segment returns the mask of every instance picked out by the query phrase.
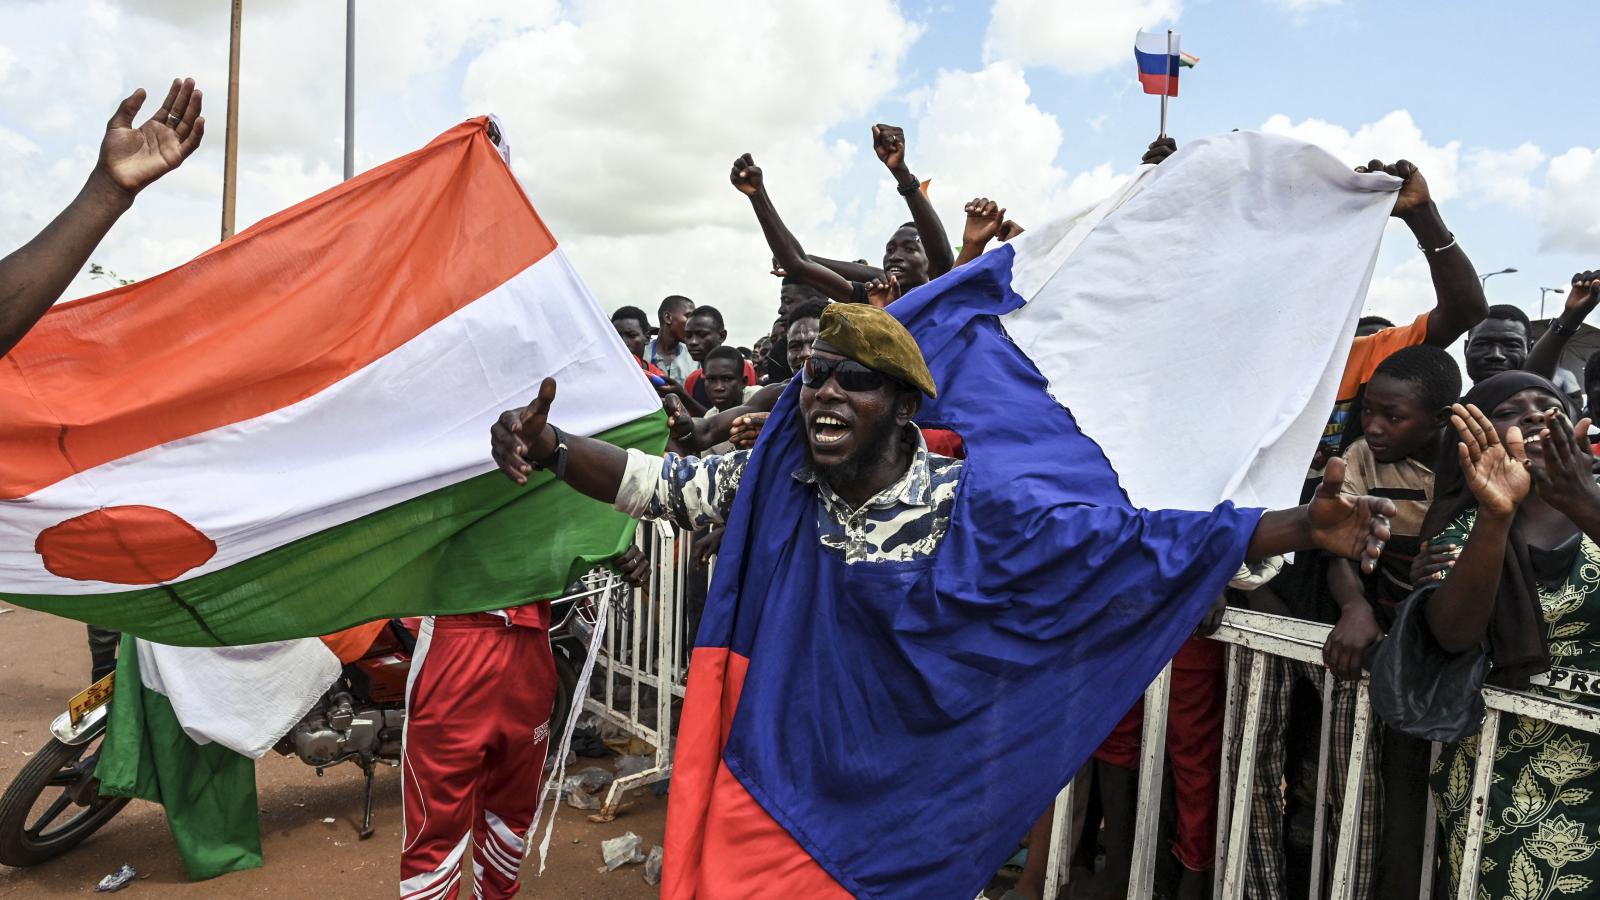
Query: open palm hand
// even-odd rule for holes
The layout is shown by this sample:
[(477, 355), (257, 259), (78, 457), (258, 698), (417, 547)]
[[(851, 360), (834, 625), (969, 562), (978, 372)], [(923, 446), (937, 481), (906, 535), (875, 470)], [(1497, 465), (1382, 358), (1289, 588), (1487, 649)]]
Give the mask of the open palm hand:
[(1474, 405), (1458, 404), (1453, 405), (1452, 423), (1461, 439), (1458, 449), (1463, 478), (1484, 512), (1504, 516), (1511, 516), (1530, 491), (1532, 482), (1520, 428), (1512, 426), (1503, 441), (1486, 415)]
[(135, 128), (132, 121), (146, 99), (144, 89), (138, 89), (122, 103), (108, 122), (99, 157), (99, 166), (114, 185), (132, 195), (179, 166), (199, 145), (204, 133), (204, 119), (200, 114), (202, 103), (202, 92), (195, 88), (193, 79), (175, 79), (164, 102), (147, 121)]

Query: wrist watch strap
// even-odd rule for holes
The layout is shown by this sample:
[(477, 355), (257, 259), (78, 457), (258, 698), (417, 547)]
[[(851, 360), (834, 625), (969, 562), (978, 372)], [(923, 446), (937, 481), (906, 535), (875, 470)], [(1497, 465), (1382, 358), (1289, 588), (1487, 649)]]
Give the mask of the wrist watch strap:
[(568, 461), (568, 446), (565, 433), (552, 424), (550, 427), (557, 441), (557, 445), (552, 457), (540, 462), (529, 461), (534, 470), (544, 470), (549, 469), (557, 479), (563, 479)]

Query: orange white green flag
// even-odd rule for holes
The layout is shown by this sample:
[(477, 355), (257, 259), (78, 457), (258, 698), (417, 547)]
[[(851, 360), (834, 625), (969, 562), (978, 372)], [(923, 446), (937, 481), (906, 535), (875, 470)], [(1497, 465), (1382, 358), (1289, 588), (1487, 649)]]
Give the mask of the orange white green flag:
[(163, 644), (194, 646), (248, 644), (329, 633), (357, 623), (397, 615), (481, 611), (558, 595), (578, 566), (619, 552), (632, 533), (629, 520), (540, 473), (519, 489), (494, 472), (487, 429), (499, 411), (526, 403), (546, 375), (562, 382), (554, 416), (565, 430), (659, 453), (666, 435), (658, 398), (513, 176), (484, 117), (451, 128), (428, 145), (270, 217), (176, 269), (100, 295), (56, 306), (0, 366), (0, 600), (114, 628)]

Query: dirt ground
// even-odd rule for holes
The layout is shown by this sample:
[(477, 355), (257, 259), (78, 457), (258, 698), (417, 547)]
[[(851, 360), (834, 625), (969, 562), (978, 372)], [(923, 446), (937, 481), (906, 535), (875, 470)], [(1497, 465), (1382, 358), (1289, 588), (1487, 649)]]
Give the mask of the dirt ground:
[[(377, 774), (373, 837), (363, 843), (355, 834), (361, 814), (362, 776), (352, 764), (333, 767), (321, 778), (297, 759), (268, 754), (257, 767), (265, 866), (200, 883), (188, 883), (159, 806), (137, 800), (79, 847), (46, 864), (21, 870), (0, 865), (0, 898), (64, 897), (88, 894), (98, 880), (127, 862), (137, 869), (140, 879), (117, 895), (134, 900), (139, 897), (224, 898), (270, 896), (393, 900), (397, 895), (401, 819), (399, 770), (385, 768)], [(83, 625), (23, 608), (0, 612), (0, 784), (2, 788), (48, 739), (48, 723), (65, 708), (66, 700), (87, 685), (89, 665)], [(630, 865), (609, 873), (602, 871), (600, 841), (634, 830), (647, 848), (662, 841), (667, 801), (647, 788), (638, 791), (614, 823), (592, 824), (583, 813), (564, 806), (558, 818), (545, 876), (536, 877), (537, 859), (524, 865), (524, 896), (628, 900), (657, 897), (657, 890), (643, 882), (641, 865)]]

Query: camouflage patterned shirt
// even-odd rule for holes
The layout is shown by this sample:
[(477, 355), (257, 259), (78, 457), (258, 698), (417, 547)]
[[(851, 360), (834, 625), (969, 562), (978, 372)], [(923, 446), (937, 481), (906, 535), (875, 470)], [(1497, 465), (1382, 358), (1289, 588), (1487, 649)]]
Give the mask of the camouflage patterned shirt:
[[(797, 480), (814, 486), (818, 497), (817, 514), (822, 545), (843, 556), (847, 563), (915, 560), (931, 556), (947, 531), (963, 462), (928, 451), (919, 428), (908, 426), (916, 444), (912, 460), (902, 477), (857, 508), (853, 508), (807, 466), (792, 473)], [(724, 523), (749, 460), (750, 450), (702, 457), (670, 454), (657, 458), (632, 449), (614, 507), (634, 518), (669, 521), (686, 530)]]

